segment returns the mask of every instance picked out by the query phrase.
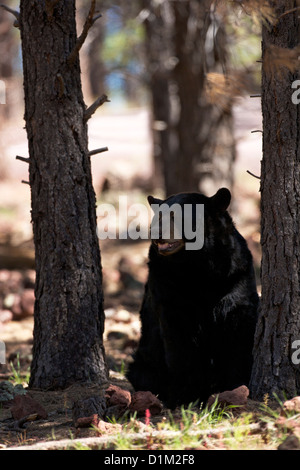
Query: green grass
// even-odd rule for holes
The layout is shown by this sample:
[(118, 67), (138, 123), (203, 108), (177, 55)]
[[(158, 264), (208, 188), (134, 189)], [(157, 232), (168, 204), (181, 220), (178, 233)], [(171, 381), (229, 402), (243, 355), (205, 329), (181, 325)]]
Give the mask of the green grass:
[(30, 376), (30, 372), (29, 367), (25, 375), (25, 377), (21, 370), (19, 354), (18, 353), (16, 360), (16, 366), (14, 366), (13, 362), (10, 362), (11, 372), (12, 370), (12, 375), (9, 380), (15, 385), (28, 385)]
[[(229, 406), (225, 407), (220, 406), (216, 400), (210, 408), (191, 404), (187, 407), (182, 407), (174, 412), (169, 411), (162, 417), (151, 417), (151, 423), (147, 426), (143, 425), (144, 419), (138, 419), (134, 416), (127, 415), (120, 420), (111, 420), (112, 423), (122, 423), (122, 431), (118, 430), (117, 435), (112, 435), (110, 440), (103, 448), (117, 450), (182, 450), (215, 449), (238, 450), (276, 449), (290, 433), (288, 428), (278, 428), (277, 423), (283, 403), (279, 400), (276, 408), (269, 406), (267, 398), (255, 412), (237, 411), (236, 407)], [(293, 415), (290, 419), (299, 419), (299, 415)]]
[[(128, 417), (127, 422), (125, 422), (123, 417), (123, 428), (122, 432), (117, 434), (111, 445), (116, 450), (130, 450), (145, 449), (162, 450), (197, 449), (206, 438), (205, 429), (211, 429), (227, 422), (233, 418), (232, 407), (220, 407), (216, 402), (209, 408), (200, 406), (199, 408), (192, 403), (187, 407), (181, 407), (179, 412), (173, 413), (169, 410), (168, 414), (155, 423), (153, 417), (151, 424), (142, 430), (140, 425), (135, 416)], [(110, 422), (118, 422), (113, 420)]]

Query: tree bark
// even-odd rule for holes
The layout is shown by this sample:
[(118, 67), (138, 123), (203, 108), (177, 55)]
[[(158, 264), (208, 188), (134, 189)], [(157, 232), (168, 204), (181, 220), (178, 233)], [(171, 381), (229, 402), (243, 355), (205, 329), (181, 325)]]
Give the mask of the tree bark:
[(300, 375), (299, 365), (292, 363), (293, 342), (300, 339), (300, 293), (299, 289), (300, 275), (300, 210), (299, 206), (300, 194), (300, 107), (292, 102), (292, 82), (299, 76), (284, 67), (279, 67), (273, 75), (269, 74), (268, 52), (272, 46), (284, 48), (288, 51), (299, 45), (299, 11), (288, 12), (298, 6), (295, 0), (279, 0), (270, 2), (278, 19), (273, 25), (268, 24), (263, 27), (262, 44), (262, 55), (263, 59), (262, 78), (263, 148), (263, 155), (261, 173), (261, 237), (262, 255), (261, 274), (262, 290), (261, 309), (256, 334), (254, 350), (254, 363), (251, 382), (252, 397), (261, 399), (265, 393), (282, 395), (283, 391), (288, 396), (294, 396), (300, 392)]
[(102, 339), (104, 323), (101, 260), (96, 230), (95, 196), (92, 184), (91, 166), (88, 154), (87, 126), (84, 120), (85, 105), (82, 94), (79, 58), (70, 65), (68, 58), (76, 43), (75, 0), (45, 1), (21, 0), (20, 17), (24, 78), (25, 106), (25, 117), (30, 159), (29, 167), (32, 208), (32, 217), (36, 262), (36, 271), (33, 360), (31, 368), (30, 387), (45, 389), (64, 388), (75, 382), (89, 382), (103, 384), (107, 381), (107, 370)]

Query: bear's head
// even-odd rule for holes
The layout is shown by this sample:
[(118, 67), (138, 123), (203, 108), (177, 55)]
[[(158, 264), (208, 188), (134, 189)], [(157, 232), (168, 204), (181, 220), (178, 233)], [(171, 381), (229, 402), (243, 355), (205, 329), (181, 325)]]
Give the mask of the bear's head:
[(201, 249), (204, 242), (204, 234), (205, 220), (212, 219), (219, 220), (226, 211), (230, 203), (231, 197), (230, 191), (226, 188), (221, 188), (211, 198), (199, 193), (181, 193), (171, 196), (164, 200), (159, 199), (152, 196), (148, 196), (148, 201), (154, 213), (151, 225), (151, 236), (152, 242), (156, 247), (160, 255), (166, 256), (175, 254), (185, 248), (192, 250)]

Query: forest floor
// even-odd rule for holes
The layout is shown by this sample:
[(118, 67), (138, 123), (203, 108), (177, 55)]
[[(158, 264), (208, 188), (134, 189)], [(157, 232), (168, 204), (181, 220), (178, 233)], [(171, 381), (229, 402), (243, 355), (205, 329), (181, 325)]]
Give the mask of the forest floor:
[[(280, 416), (282, 405), (266, 396), (263, 404), (249, 399), (242, 409), (229, 407), (208, 409), (194, 406), (185, 409), (179, 408), (172, 411), (164, 408), (156, 415), (151, 416), (148, 424), (145, 415), (128, 414), (118, 419), (106, 419), (95, 426), (76, 427), (72, 415), (72, 405), (80, 399), (104, 393), (100, 387), (83, 387), (77, 384), (63, 391), (50, 391), (28, 390), (27, 384), (31, 359), (33, 323), (32, 315), (19, 320), (12, 320), (2, 325), (0, 332), (1, 340), (5, 342), (7, 363), (0, 368), (0, 381), (10, 381), (13, 385), (22, 384), (28, 396), (37, 401), (47, 411), (47, 417), (39, 418), (33, 411), (27, 420), (12, 418), (11, 402), (3, 403), (0, 413), (0, 449), (81, 449), (85, 448), (102, 449), (190, 450), (211, 449), (276, 449), (288, 436), (294, 436), (299, 429), (293, 421), (289, 428), (287, 419), (282, 425)], [(126, 243), (126, 249), (118, 242), (106, 242), (102, 244), (102, 253), (106, 317), (104, 338), (107, 361), (110, 371), (110, 382), (124, 390), (133, 391), (124, 374), (139, 338), (140, 328), (138, 314), (143, 294), (144, 284), (147, 274), (147, 263), (148, 242), (134, 243)], [(32, 269), (9, 271), (23, 276), (15, 276), (15, 282), (20, 283), (12, 289), (21, 296), (25, 279), (33, 278)], [(0, 278), (7, 272), (3, 269), (0, 273)]]
[[(247, 450), (277, 449), (281, 444), (290, 449), (298, 445), (300, 434), (299, 412), (296, 416), (284, 414), (282, 403), (267, 395), (262, 403), (248, 399), (246, 405), (237, 408), (228, 406), (224, 408), (192, 406), (171, 411), (163, 407), (158, 414), (151, 415), (148, 421), (145, 415), (138, 416), (134, 413), (126, 413), (123, 417), (107, 419), (86, 427), (76, 427), (72, 414), (73, 404), (79, 400), (96, 395), (103, 396), (103, 388), (95, 386), (85, 387), (77, 384), (62, 391), (43, 391), (27, 389), (31, 358), (33, 321), (32, 315), (22, 319), (9, 321), (1, 326), (0, 337), (5, 342), (7, 363), (0, 368), (0, 383), (7, 380), (14, 385), (22, 384), (27, 396), (39, 403), (47, 413), (47, 417), (39, 417), (34, 410), (29, 413), (28, 419), (13, 418), (12, 413), (11, 402), (3, 403), (0, 409), (0, 449), (38, 449), (53, 450), (57, 449), (156, 450)], [(126, 248), (126, 257), (124, 257), (124, 246), (117, 243), (102, 243), (106, 317), (104, 341), (110, 375), (110, 383), (134, 393), (124, 374), (138, 340), (140, 331), (138, 312), (140, 307), (147, 270), (146, 266), (148, 247), (148, 243), (127, 243)], [(18, 278), (20, 283), (18, 293), (22, 291), (22, 279), (31, 277), (33, 272), (28, 269), (14, 271), (24, 276)], [(7, 272), (2, 270), (0, 276)]]
[[(37, 401), (46, 411), (47, 417), (41, 418), (35, 413), (30, 414), (28, 420), (12, 418), (11, 402), (0, 404), (0, 449), (133, 449), (159, 450), (277, 449), (283, 442), (287, 449), (298, 447), (300, 435), (299, 415), (286, 415), (280, 402), (266, 395), (263, 404), (248, 399), (244, 408), (192, 407), (170, 411), (164, 408), (156, 415), (148, 417), (126, 414), (120, 419), (108, 419), (87, 427), (76, 427), (72, 417), (72, 405), (80, 399), (103, 392), (101, 388), (75, 385), (64, 391), (48, 391), (28, 390), (27, 386), (32, 355), (33, 331), (33, 319), (34, 253), (30, 220), (30, 199), (28, 186), (19, 182), (28, 176), (22, 163), (15, 161), (15, 155), (26, 155), (26, 140), (23, 131), (8, 126), (1, 138), (6, 151), (6, 177), (0, 181), (0, 339), (6, 346), (6, 363), (0, 366), (0, 385), (7, 381), (14, 385), (21, 384), (29, 397)], [(139, 314), (147, 273), (148, 241), (105, 240), (100, 242), (102, 259), (106, 318), (104, 340), (111, 383), (125, 390), (133, 392), (124, 374), (139, 339), (140, 331)], [(135, 188), (134, 181), (146, 182), (151, 172), (149, 132), (146, 112), (138, 110), (118, 118), (109, 115), (94, 120), (90, 130), (90, 149), (108, 145), (110, 151), (93, 162), (93, 174), (96, 191), (102, 202), (117, 201), (119, 194), (129, 194), (129, 202), (146, 202), (147, 188)], [(250, 134), (251, 130), (260, 128), (260, 110), (249, 101), (236, 110), (238, 155), (233, 213), (237, 227), (246, 239), (253, 254), (257, 276), (259, 280), (260, 251), (259, 238), (259, 181), (247, 174), (246, 169), (259, 175), (260, 143), (258, 135)], [(103, 194), (98, 188), (103, 188), (104, 174), (112, 188)]]

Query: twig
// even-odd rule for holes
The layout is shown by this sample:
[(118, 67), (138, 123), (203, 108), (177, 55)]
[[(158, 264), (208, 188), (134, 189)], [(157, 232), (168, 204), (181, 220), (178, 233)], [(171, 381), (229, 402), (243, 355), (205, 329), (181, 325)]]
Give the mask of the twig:
[(37, 419), (38, 415), (39, 414), (35, 413), (33, 414), (27, 415), (11, 423), (5, 425), (3, 431), (6, 432), (24, 432), (24, 424), (28, 422), (29, 421), (33, 421)]
[(261, 94), (254, 94), (249, 96), (251, 97), (249, 98), (254, 98), (261, 97)]
[(76, 43), (67, 60), (67, 61), (69, 65), (73, 65), (84, 42), (88, 34), (89, 30), (93, 25), (97, 19), (101, 17), (102, 15), (100, 14), (94, 17), (96, 0), (92, 0), (89, 12), (87, 17), (81, 34), (77, 39)]
[(3, 4), (0, 4), (0, 8), (1, 7), (15, 16), (16, 20), (14, 23), (15, 28), (16, 27), (20, 27), (19, 26), (20, 13), (18, 11), (14, 10), (7, 6)]
[(21, 183), (25, 184), (30, 185), (30, 182), (28, 181), (22, 180)]
[(247, 169), (247, 173), (254, 177), (258, 179), (261, 179), (261, 177), (253, 174), (253, 173), (248, 170)]
[(108, 151), (108, 147), (102, 147), (104, 148), (99, 148), (91, 151), (87, 154), (90, 156), (91, 156), (104, 152)]
[(18, 160), (28, 163), (30, 162), (30, 158), (27, 158), (20, 156), (17, 155), (16, 158)]
[(252, 130), (251, 133), (258, 133), (256, 132), (260, 133), (264, 133), (263, 132), (262, 130)]
[(111, 100), (108, 100), (107, 95), (104, 94), (96, 100), (91, 106), (87, 108), (84, 114), (84, 121), (87, 122), (99, 107), (103, 105), (105, 102), (109, 102)]
[(286, 11), (280, 15), (277, 19), (278, 22), (282, 17), (283, 17), (288, 14), (292, 13), (298, 10), (300, 7), (299, 6)]

